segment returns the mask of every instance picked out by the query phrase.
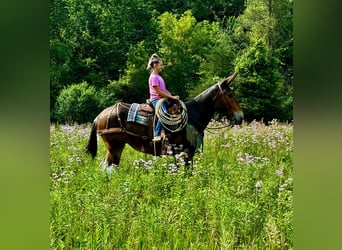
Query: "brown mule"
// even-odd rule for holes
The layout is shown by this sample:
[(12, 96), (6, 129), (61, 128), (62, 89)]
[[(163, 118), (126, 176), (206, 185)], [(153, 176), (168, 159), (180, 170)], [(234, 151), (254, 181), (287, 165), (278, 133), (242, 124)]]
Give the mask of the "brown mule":
[[(133, 104), (120, 102), (110, 107), (105, 108), (95, 119), (93, 123), (89, 140), (85, 150), (94, 158), (97, 152), (97, 134), (101, 136), (106, 147), (107, 152), (103, 163), (108, 166), (114, 165), (119, 166), (121, 155), (126, 143), (141, 152), (158, 156), (162, 154), (164, 148), (162, 142), (153, 143), (153, 108), (147, 104), (140, 104), (136, 112), (140, 115), (140, 119), (145, 120), (144, 124), (140, 121), (128, 121), (130, 109)], [(233, 91), (229, 86), (231, 82), (235, 79), (237, 73), (235, 73), (220, 82), (213, 85), (201, 93), (192, 100), (185, 102), (188, 118), (188, 125), (179, 131), (173, 133), (169, 131), (167, 144), (175, 146), (188, 154), (185, 162), (189, 162), (193, 157), (198, 145), (195, 145), (194, 141), (189, 139), (190, 127), (195, 129), (196, 133), (203, 138), (204, 130), (212, 118), (214, 112), (218, 112), (229, 117), (232, 125), (241, 124), (243, 117), (243, 113)], [(171, 107), (174, 108), (174, 103)], [(171, 109), (167, 109), (171, 112)]]

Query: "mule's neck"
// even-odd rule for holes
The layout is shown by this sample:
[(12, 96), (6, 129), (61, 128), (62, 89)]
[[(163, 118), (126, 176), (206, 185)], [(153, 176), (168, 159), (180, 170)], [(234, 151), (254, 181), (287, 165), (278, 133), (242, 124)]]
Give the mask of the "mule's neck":
[(214, 110), (212, 102), (208, 101), (200, 100), (196, 99), (186, 102), (185, 104), (187, 108), (188, 112), (188, 122), (192, 125), (199, 131), (202, 133), (209, 123), (214, 114)]

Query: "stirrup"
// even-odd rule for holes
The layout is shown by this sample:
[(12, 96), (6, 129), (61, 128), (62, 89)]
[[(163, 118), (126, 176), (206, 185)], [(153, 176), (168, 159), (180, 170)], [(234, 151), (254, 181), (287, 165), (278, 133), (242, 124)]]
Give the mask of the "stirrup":
[(152, 141), (156, 142), (161, 141), (161, 136), (155, 136)]

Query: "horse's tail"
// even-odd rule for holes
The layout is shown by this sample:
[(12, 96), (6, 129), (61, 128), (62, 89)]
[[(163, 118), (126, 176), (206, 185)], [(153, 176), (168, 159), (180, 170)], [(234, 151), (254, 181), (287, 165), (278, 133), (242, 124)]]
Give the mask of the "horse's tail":
[(86, 153), (90, 154), (92, 157), (94, 159), (97, 153), (97, 119), (95, 119), (92, 125), (92, 127), (88, 143), (86, 147)]

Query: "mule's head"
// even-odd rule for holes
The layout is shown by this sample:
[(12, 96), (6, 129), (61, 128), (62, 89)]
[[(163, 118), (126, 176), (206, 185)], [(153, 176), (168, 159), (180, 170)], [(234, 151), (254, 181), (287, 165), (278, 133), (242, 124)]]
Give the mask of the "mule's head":
[(220, 113), (229, 117), (230, 120), (233, 125), (241, 124), (243, 120), (244, 116), (243, 112), (238, 102), (234, 92), (229, 86), (231, 83), (235, 78), (237, 74), (237, 72), (235, 72), (235, 73), (221, 81), (222, 82), (217, 83), (218, 91), (216, 98), (215, 96), (214, 108)]

